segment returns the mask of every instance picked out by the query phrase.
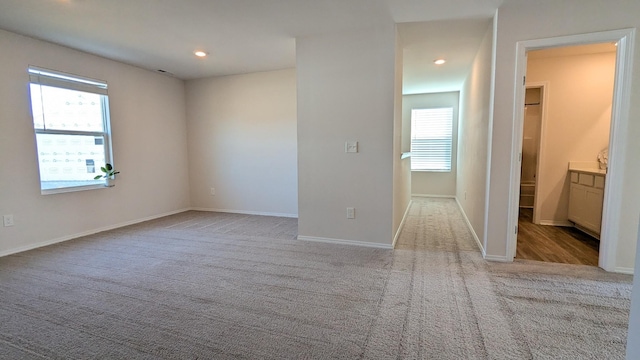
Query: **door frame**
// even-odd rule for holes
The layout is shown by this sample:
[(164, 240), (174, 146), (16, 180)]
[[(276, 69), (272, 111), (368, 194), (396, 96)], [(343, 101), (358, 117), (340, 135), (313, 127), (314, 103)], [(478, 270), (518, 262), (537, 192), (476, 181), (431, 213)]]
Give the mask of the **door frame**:
[[(524, 113), (525, 78), (527, 65), (527, 51), (549, 48), (610, 42), (618, 42), (617, 51), (612, 110), (611, 129), (609, 141), (609, 165), (604, 193), (599, 266), (607, 271), (628, 272), (616, 266), (616, 257), (620, 228), (620, 206), (622, 197), (623, 169), (625, 163), (627, 142), (625, 136), (630, 121), (629, 116), (632, 66), (635, 29), (616, 30), (532, 40), (516, 42), (516, 75), (514, 107), (513, 111), (514, 125), (513, 129), (510, 183), (510, 199), (508, 221), (509, 229), (517, 229), (519, 198), (521, 159)], [(517, 242), (517, 230), (509, 235), (506, 252), (508, 261), (514, 261)]]

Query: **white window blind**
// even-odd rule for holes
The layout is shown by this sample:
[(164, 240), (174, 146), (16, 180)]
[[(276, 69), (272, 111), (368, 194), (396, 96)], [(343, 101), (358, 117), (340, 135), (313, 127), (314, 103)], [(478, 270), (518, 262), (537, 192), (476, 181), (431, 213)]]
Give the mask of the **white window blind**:
[(443, 108), (412, 109), (411, 116), (411, 169), (421, 171), (451, 171), (452, 142), (453, 128), (453, 107), (445, 107)]

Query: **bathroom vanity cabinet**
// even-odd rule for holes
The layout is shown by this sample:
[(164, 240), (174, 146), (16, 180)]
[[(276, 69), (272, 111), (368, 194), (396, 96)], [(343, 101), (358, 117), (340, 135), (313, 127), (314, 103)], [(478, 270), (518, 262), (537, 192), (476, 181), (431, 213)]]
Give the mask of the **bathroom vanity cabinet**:
[(569, 175), (571, 180), (569, 202), (568, 219), (574, 223), (575, 227), (599, 239), (601, 228), (605, 175), (603, 170), (593, 169), (573, 169), (569, 168)]

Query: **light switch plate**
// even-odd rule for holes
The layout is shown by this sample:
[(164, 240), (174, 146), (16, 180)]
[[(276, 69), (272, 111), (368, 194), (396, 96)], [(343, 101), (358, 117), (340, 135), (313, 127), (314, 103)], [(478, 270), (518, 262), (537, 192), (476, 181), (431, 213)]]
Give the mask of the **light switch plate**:
[(348, 141), (346, 142), (345, 143), (345, 152), (348, 153), (357, 153), (358, 151), (358, 141)]
[(4, 215), (3, 218), (3, 225), (6, 227), (13, 226), (14, 224), (14, 222), (13, 215)]
[(347, 219), (355, 219), (355, 208), (349, 207), (347, 209)]

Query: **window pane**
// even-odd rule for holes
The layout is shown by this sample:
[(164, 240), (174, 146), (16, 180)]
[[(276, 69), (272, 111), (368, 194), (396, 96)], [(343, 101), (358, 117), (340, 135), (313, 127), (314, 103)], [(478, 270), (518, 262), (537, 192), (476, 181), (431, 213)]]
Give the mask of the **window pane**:
[(41, 190), (47, 190), (68, 187), (102, 184), (105, 180), (92, 180), (95, 176), (100, 174), (100, 167), (105, 166), (105, 155), (104, 136), (98, 136), (47, 134), (36, 134), (41, 184)]
[(105, 82), (88, 78), (30, 66), (29, 71), (31, 104), (36, 141), (42, 194), (82, 190), (104, 184), (105, 180), (94, 180), (95, 175), (102, 175), (100, 169), (107, 162), (111, 162), (110, 153), (109, 119), (107, 85)]
[(42, 102), (41, 86), (36, 84), (30, 84), (31, 103), (33, 120), (35, 129), (40, 129), (40, 130), (44, 129), (44, 116)]
[(31, 84), (31, 95), (34, 126), (37, 129), (75, 131), (82, 131), (103, 132), (104, 128), (102, 98), (103, 95), (85, 92), (35, 84)]
[(411, 118), (411, 170), (438, 171), (450, 171), (451, 167), (453, 124), (453, 108), (447, 108), (417, 109), (412, 109)]

